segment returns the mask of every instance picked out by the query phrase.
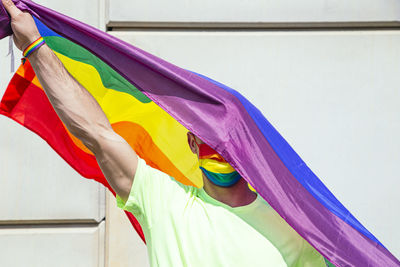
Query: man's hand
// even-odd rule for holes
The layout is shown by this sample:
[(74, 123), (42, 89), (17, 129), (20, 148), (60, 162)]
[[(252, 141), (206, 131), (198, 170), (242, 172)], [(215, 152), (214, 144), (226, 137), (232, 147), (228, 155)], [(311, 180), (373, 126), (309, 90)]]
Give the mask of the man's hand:
[(14, 34), (14, 42), (18, 49), (22, 51), (33, 42), (41, 36), (36, 26), (32, 16), (28, 12), (23, 12), (19, 9), (15, 5), (11, 0), (2, 0), (3, 5), (11, 17), (11, 26)]

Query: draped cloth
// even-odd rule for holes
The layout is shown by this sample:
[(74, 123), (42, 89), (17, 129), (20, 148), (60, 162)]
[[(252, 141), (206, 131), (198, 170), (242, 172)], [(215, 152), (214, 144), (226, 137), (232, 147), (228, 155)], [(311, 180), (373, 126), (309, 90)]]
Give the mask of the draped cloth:
[[(279, 214), (284, 220), (331, 263), (337, 266), (400, 266), (400, 262), (343, 206), (310, 169), (256, 107), (236, 91), (207, 77), (176, 66), (97, 29), (28, 0), (13, 0), (17, 7), (32, 14), (42, 36), (70, 73), (87, 89), (100, 105), (113, 127), (149, 165), (166, 173), (185, 184), (201, 187), (202, 183), (196, 157), (190, 152), (186, 139), (186, 131), (191, 131), (225, 158), (240, 174)], [(0, 114), (7, 116), (39, 135), (67, 162), (84, 177), (94, 179), (110, 189), (115, 194), (101, 172), (93, 155), (79, 140), (69, 133), (52, 108), (28, 60), (24, 65), (20, 66), (10, 82), (0, 104)], [(0, 39), (11, 35), (10, 18), (0, 3)], [(127, 216), (140, 236), (144, 239), (140, 226), (132, 214), (127, 212)]]

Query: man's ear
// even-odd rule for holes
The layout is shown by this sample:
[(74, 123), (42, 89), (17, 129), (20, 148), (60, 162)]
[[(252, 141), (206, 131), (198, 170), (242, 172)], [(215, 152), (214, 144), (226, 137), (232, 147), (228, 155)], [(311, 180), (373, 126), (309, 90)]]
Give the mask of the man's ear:
[(197, 145), (195, 141), (195, 137), (193, 133), (189, 132), (187, 134), (187, 138), (188, 144), (191, 150), (194, 154), (197, 154), (198, 150), (198, 149)]

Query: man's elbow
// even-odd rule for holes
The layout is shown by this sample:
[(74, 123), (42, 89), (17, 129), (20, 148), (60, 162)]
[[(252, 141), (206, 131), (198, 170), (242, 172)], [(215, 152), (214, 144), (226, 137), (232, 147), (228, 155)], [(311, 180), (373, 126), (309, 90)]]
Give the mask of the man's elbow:
[(84, 144), (92, 153), (96, 154), (100, 148), (101, 146), (101, 139), (105, 136), (109, 135), (111, 130), (112, 133), (113, 131), (111, 127), (107, 127), (96, 125), (92, 125), (83, 127), (79, 126), (71, 127), (71, 128), (70, 132)]

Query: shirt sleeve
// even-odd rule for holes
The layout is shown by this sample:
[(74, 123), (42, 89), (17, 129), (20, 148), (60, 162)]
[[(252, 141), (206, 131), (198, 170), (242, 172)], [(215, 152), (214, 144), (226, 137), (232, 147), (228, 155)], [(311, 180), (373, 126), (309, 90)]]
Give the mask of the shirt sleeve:
[(168, 175), (158, 170), (147, 165), (145, 161), (138, 157), (138, 164), (129, 196), (126, 202), (121, 199), (119, 195), (116, 195), (117, 206), (122, 209), (131, 212), (143, 227), (145, 225), (150, 228), (167, 210), (171, 209), (171, 202), (176, 203), (181, 202), (190, 195), (193, 190), (193, 186), (184, 185)]

